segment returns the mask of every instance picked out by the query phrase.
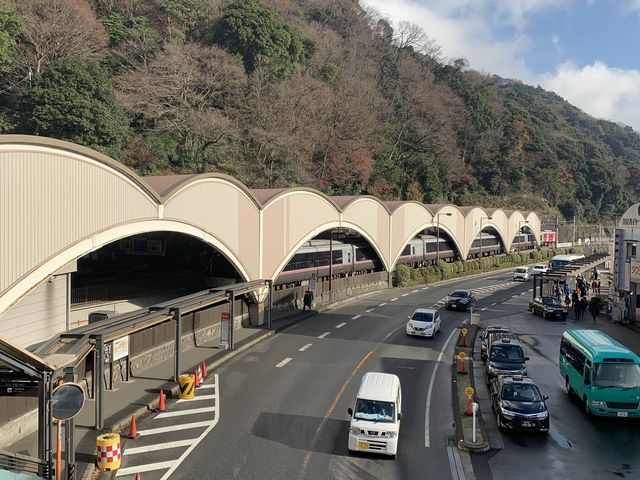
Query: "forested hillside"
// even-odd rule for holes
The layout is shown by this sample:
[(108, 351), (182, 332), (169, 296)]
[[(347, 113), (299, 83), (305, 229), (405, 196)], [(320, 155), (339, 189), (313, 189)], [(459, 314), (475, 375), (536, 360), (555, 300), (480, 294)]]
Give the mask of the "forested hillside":
[(411, 24), (391, 25), (373, 12), (364, 11), (356, 0), (0, 0), (0, 132), (42, 135), (68, 140), (100, 150), (144, 175), (211, 172), (229, 173), (254, 188), (311, 186), (332, 195), (371, 194), (384, 199), (413, 199), (429, 203), (447, 202), (534, 210), (594, 220), (610, 212), (620, 212), (640, 196), (640, 136), (628, 127), (590, 117), (551, 92), (469, 70), (462, 59), (447, 59), (424, 31)]

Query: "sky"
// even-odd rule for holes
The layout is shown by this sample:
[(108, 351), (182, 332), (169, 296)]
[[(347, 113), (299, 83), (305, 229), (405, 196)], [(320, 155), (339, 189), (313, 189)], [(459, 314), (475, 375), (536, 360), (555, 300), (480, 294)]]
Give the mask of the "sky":
[(640, 133), (640, 0), (360, 0), (363, 6), (372, 7), (395, 25), (404, 20), (419, 25), (428, 37), (442, 48), (445, 56), (452, 59), (465, 58), (472, 69), (508, 78), (521, 80), (525, 83), (553, 91), (571, 103), (595, 117), (629, 125)]

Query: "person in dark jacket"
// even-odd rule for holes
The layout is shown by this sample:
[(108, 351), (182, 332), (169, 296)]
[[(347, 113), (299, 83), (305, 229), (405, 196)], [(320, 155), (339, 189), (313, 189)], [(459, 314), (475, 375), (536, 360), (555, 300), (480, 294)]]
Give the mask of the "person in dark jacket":
[(306, 291), (303, 298), (303, 311), (306, 309), (311, 310), (311, 308), (313, 300), (313, 294), (310, 290), (306, 290)]
[(588, 307), (588, 302), (586, 296), (582, 296), (579, 303), (580, 317), (582, 319), (584, 319), (584, 316)]

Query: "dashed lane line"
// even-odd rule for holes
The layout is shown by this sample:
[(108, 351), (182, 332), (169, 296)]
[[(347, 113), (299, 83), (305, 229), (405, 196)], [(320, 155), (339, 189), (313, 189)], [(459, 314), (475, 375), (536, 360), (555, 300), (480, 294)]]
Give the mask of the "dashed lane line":
[(134, 475), (137, 473), (142, 473), (159, 470), (162, 470), (173, 467), (177, 461), (173, 460), (171, 461), (159, 462), (137, 466), (135, 467), (121, 468), (117, 470), (116, 477), (124, 476), (129, 475)]
[(422, 287), (422, 290), (426, 290), (430, 287), (427, 286), (426, 287)]
[(373, 308), (366, 310), (366, 313), (369, 313), (373, 311), (375, 309)]
[(155, 416), (154, 419), (158, 419), (169, 418), (184, 416), (204, 413), (215, 412), (215, 407), (205, 407), (197, 408), (186, 410), (180, 410), (168, 412), (161, 413)]
[(384, 302), (378, 305), (380, 307), (387, 305), (387, 302)]
[(419, 289), (416, 289), (411, 292), (411, 293), (415, 293), (419, 292)]
[(405, 293), (400, 296), (405, 297), (409, 295), (409, 293)]
[(490, 305), (491, 306), (493, 306), (497, 305), (497, 302), (495, 302)]
[(310, 343), (308, 344), (307, 344), (300, 348), (299, 351), (303, 352), (304, 351), (311, 347), (313, 345)]
[(335, 326), (337, 327), (334, 328), (341, 328), (346, 325), (348, 324), (344, 322), (342, 323), (341, 323)]
[(164, 443), (148, 445), (149, 446), (126, 448), (126, 455), (127, 457), (132, 455), (173, 448), (177, 448), (181, 447), (190, 446), (195, 440), (195, 438), (192, 439), (180, 440)]
[(211, 394), (213, 395), (207, 395), (195, 396), (191, 399), (181, 399), (176, 402), (177, 403), (192, 403), (198, 401), (208, 400), (212, 400), (215, 399), (215, 395)]
[(324, 334), (318, 336), (318, 338), (322, 338), (321, 339), (326, 337), (326, 336), (330, 335), (331, 332), (327, 332), (323, 333)]
[(356, 315), (350, 319), (355, 320), (361, 317), (363, 315)]
[(281, 368), (282, 367), (291, 361), (292, 359), (293, 358), (290, 357), (286, 358), (274, 366), (277, 368)]
[(167, 427), (163, 427), (143, 430), (138, 430), (138, 434), (141, 436), (146, 436), (165, 433), (180, 430), (186, 430), (194, 428), (208, 427), (217, 422), (217, 420), (213, 421), (209, 420), (207, 421), (196, 422), (185, 424), (180, 424)]
[(389, 301), (393, 302), (398, 300), (398, 297), (394, 297), (396, 298), (393, 298)]

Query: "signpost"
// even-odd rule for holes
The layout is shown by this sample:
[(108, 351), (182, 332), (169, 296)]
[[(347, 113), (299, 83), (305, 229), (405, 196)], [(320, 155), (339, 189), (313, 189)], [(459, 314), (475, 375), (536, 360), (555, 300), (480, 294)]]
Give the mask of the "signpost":
[(221, 319), (220, 338), (219, 342), (220, 346), (226, 349), (230, 348), (230, 343), (229, 339), (230, 331), (230, 312), (221, 312)]
[[(57, 440), (56, 463), (56, 480), (61, 480), (62, 459), (61, 457), (62, 447), (61, 432), (62, 422), (69, 422), (71, 420), (81, 412), (85, 402), (84, 390), (77, 384), (70, 382), (64, 383), (53, 390), (51, 398), (51, 408), (52, 416), (57, 424)], [(70, 428), (68, 423), (66, 429)]]

